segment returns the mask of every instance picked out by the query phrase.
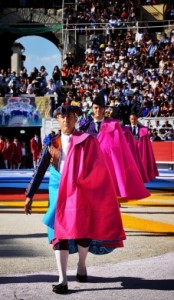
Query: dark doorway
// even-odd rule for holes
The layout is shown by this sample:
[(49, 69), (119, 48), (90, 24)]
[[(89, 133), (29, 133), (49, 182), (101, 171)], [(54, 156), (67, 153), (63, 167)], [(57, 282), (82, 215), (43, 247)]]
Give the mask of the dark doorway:
[(33, 134), (38, 133), (40, 137), (41, 134), (40, 133), (41, 128), (39, 127), (0, 127), (0, 135), (4, 137), (8, 137), (10, 140), (11, 142), (16, 136), (20, 142), (24, 142), (26, 143), (27, 155), (27, 163), (26, 168), (29, 168), (27, 169), (33, 168), (32, 157), (30, 149), (30, 139), (35, 135)]

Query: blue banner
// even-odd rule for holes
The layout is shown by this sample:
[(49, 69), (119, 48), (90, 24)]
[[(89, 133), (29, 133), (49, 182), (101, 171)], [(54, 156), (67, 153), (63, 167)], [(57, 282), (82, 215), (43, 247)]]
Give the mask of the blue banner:
[(42, 117), (39, 111), (37, 110), (35, 101), (35, 97), (31, 97), (27, 95), (22, 95), (18, 97), (15, 97), (11, 96), (3, 98), (3, 104), (1, 101), (0, 116), (0, 127), (31, 127), (42, 126)]

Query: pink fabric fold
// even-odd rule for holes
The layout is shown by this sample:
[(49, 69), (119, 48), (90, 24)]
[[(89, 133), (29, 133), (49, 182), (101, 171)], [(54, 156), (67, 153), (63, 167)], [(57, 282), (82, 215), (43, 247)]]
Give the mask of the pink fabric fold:
[(121, 127), (117, 121), (109, 120), (102, 123), (100, 132), (97, 137), (99, 143), (108, 165), (110, 172), (115, 184), (116, 188), (117, 196), (124, 198), (127, 200), (136, 200), (148, 197), (151, 195), (144, 185), (143, 180), (137, 165), (134, 159)]
[(123, 246), (122, 241), (126, 238), (122, 223), (118, 200), (117, 199), (115, 187), (109, 171), (106, 165), (105, 158), (101, 150), (97, 139), (87, 134), (84, 134), (78, 137), (77, 135), (72, 137), (70, 147), (66, 159), (61, 179), (55, 218), (55, 237), (53, 243), (57, 243), (60, 239), (72, 239), (89, 238), (94, 240), (111, 241), (117, 241), (117, 245)]

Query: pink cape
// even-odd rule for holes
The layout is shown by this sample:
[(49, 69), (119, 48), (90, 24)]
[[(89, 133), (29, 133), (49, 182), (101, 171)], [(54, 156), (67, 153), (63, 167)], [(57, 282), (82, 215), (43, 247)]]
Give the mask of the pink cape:
[(148, 197), (150, 194), (144, 185), (144, 182), (130, 150), (122, 129), (120, 125), (117, 121), (109, 120), (102, 123), (100, 132), (97, 137), (101, 148), (107, 161), (108, 166), (116, 187), (117, 195), (127, 200), (136, 200)]
[(55, 234), (53, 244), (55, 244), (62, 239), (75, 239), (88, 238), (94, 240), (111, 241), (115, 241), (115, 247), (123, 246), (123, 240), (126, 238), (122, 223), (121, 215), (114, 185), (108, 169), (105, 163), (104, 157), (97, 139), (85, 133), (78, 136), (73, 135), (70, 146), (63, 169), (59, 190), (55, 219)]
[(146, 183), (150, 181), (149, 177), (148, 176), (147, 171), (143, 163), (140, 152), (138, 146), (137, 140), (134, 137), (128, 126), (122, 126), (123, 132), (130, 149), (133, 157), (137, 165), (141, 175), (144, 183)]
[(156, 178), (154, 177), (159, 176), (159, 174), (156, 163), (155, 159), (151, 142), (149, 136), (147, 127), (140, 127), (139, 130), (139, 140), (137, 141), (138, 145), (139, 152), (140, 152), (143, 164), (145, 166), (148, 176), (150, 180)]

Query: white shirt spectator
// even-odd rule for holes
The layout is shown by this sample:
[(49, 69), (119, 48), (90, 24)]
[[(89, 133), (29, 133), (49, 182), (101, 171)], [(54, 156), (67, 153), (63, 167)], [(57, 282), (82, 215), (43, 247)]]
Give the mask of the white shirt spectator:
[(26, 93), (29, 94), (34, 94), (36, 89), (36, 87), (34, 85), (34, 81), (28, 85), (27, 88)]
[(48, 82), (48, 84), (46, 88), (46, 91), (47, 89), (46, 95), (51, 95), (55, 93), (56, 93), (57, 89), (57, 85), (56, 84), (53, 80), (54, 79), (50, 79)]

